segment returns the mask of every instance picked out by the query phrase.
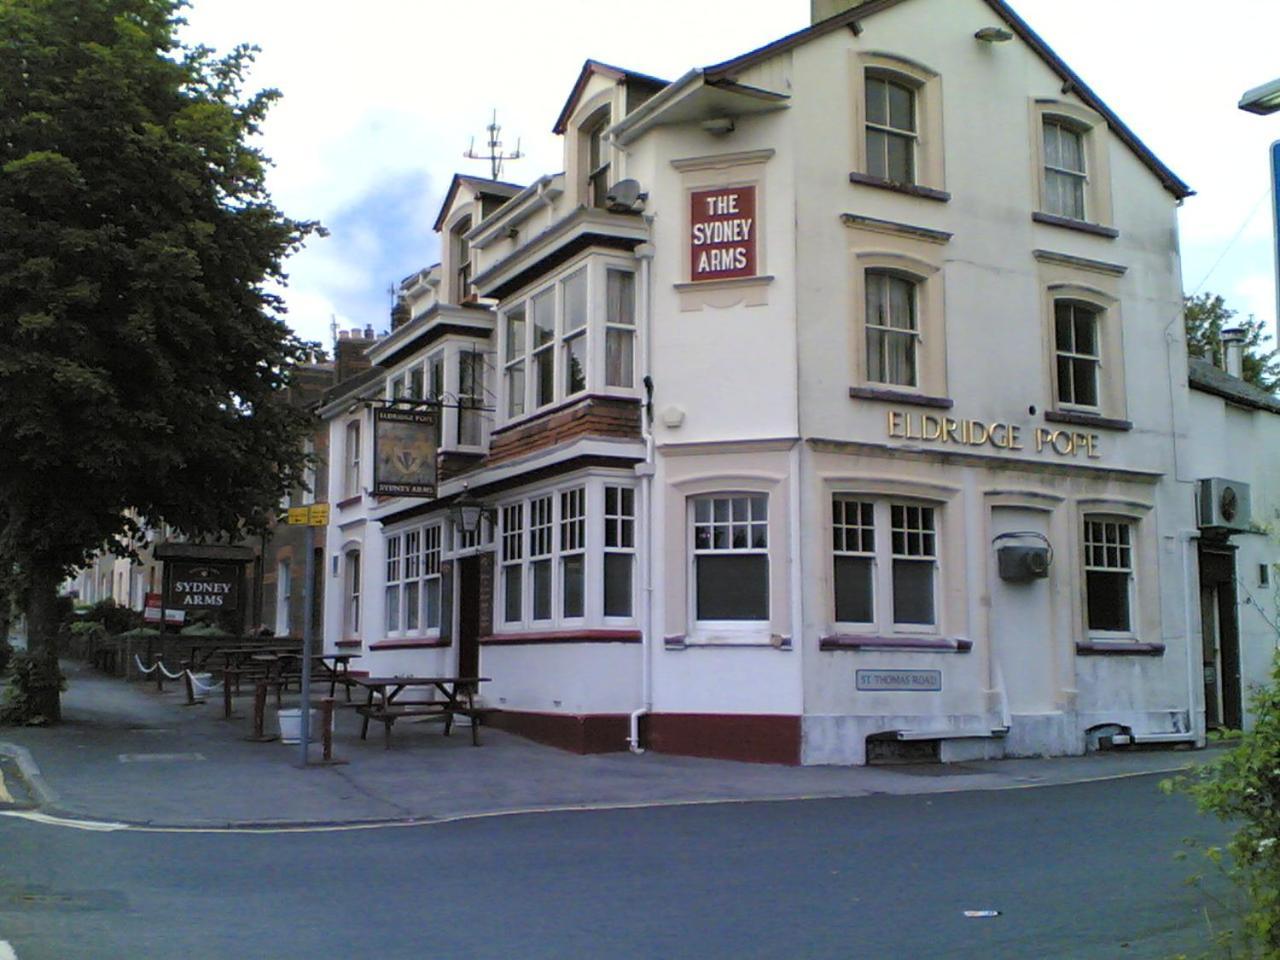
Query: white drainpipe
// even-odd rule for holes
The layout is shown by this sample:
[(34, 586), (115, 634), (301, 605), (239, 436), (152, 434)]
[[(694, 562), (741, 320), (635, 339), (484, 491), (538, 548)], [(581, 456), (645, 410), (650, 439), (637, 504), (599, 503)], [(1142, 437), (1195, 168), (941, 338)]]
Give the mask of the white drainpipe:
[[(643, 524), (643, 569), (641, 625), (642, 679), (642, 706), (631, 712), (628, 742), (630, 750), (635, 754), (643, 753), (639, 730), (640, 718), (653, 710), (653, 659), (655, 648), (653, 633), (653, 523), (652, 496), (655, 465), (655, 445), (647, 400), (642, 412), (642, 433), (645, 443), (645, 463), (637, 471), (640, 476), (639, 516)], [(651, 266), (654, 248), (651, 242), (637, 246), (635, 253), (640, 262), (639, 294), (643, 298), (641, 354), (642, 383), (651, 376), (652, 299), (651, 294)], [(652, 237), (652, 215), (645, 217)]]

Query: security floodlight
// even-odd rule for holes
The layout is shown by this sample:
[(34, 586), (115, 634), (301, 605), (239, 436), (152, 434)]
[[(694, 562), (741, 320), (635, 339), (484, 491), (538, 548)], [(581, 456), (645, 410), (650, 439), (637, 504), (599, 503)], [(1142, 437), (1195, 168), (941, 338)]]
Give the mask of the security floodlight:
[(1241, 98), (1238, 105), (1241, 110), (1263, 115), (1275, 113), (1280, 110), (1280, 78), (1249, 90)]
[(1013, 35), (1009, 30), (1003, 28), (990, 26), (979, 29), (974, 35), (975, 39), (989, 43), (1000, 43), (1008, 41), (1012, 39)]

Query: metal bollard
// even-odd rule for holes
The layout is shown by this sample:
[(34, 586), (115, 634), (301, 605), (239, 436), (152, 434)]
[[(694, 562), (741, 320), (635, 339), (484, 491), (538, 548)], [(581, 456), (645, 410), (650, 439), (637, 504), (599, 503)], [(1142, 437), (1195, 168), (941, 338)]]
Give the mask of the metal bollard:
[(184, 669), (183, 674), (187, 696), (187, 706), (193, 706), (204, 701), (197, 701), (195, 694), (193, 678), (190, 669)]
[(164, 672), (162, 664), (162, 656), (158, 654), (154, 656), (153, 665), (153, 671), (155, 675), (157, 692), (163, 693), (163, 688)]
[(323, 759), (327, 762), (332, 761), (332, 725), (335, 706), (335, 700), (331, 697), (325, 697), (321, 699), (322, 722), (322, 735)]
[(256, 685), (255, 691), (253, 719), (254, 737), (260, 739), (264, 738), (265, 712), (265, 707), (267, 692), (267, 685), (265, 681), (259, 681)]

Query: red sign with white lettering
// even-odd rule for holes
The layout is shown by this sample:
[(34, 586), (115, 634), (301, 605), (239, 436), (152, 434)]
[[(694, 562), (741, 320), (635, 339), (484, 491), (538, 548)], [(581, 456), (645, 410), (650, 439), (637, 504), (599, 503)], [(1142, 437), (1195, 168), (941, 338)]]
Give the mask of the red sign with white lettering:
[(691, 195), (690, 279), (694, 281), (755, 276), (757, 269), (756, 187), (752, 185), (693, 191)]

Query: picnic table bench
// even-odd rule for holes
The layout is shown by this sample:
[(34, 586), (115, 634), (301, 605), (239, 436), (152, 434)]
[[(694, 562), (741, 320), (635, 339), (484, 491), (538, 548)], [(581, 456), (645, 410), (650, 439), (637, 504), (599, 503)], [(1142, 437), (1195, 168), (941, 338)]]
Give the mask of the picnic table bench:
[[(357, 676), (351, 678), (351, 683), (366, 690), (367, 697), (364, 703), (357, 704), (354, 709), (362, 716), (361, 739), (366, 739), (370, 719), (384, 724), (384, 746), (389, 750), (391, 729), (396, 720), (406, 717), (420, 717), (443, 720), (446, 737), (450, 734), (455, 716), (465, 716), (470, 720), (473, 746), (479, 746), (480, 711), (474, 707), (474, 692), (479, 683), (488, 681), (483, 677), (369, 677)], [(403, 691), (411, 688), (424, 688), (434, 696), (432, 700), (401, 701), (397, 699)], [(443, 699), (433, 699), (436, 693)]]

